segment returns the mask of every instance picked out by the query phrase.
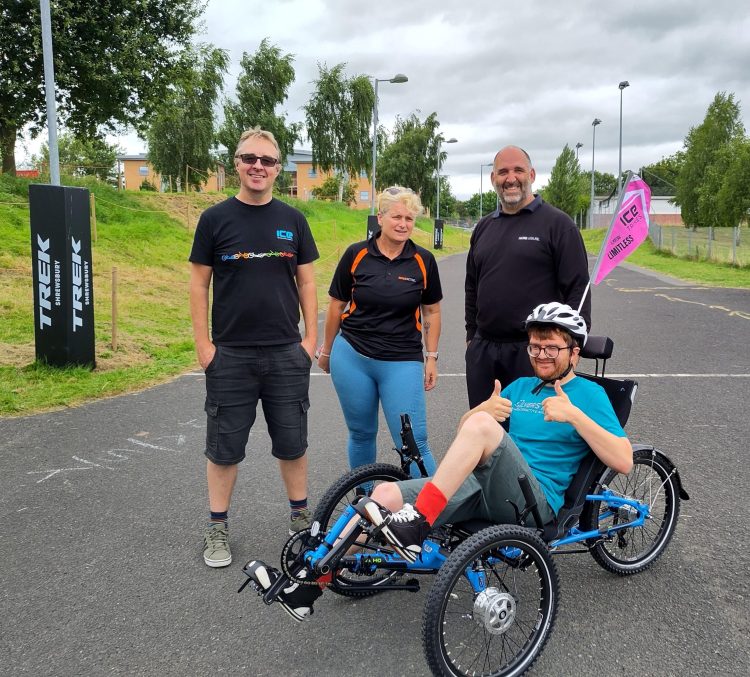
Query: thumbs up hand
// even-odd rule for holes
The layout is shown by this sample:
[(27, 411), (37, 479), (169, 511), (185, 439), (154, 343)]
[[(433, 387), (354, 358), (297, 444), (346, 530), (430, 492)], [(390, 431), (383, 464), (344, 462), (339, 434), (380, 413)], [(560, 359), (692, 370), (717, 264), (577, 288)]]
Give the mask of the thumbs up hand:
[(495, 378), (494, 388), (491, 397), (477, 408), (483, 410), (490, 414), (493, 418), (499, 422), (507, 420), (511, 413), (512, 409), (512, 404), (510, 400), (501, 396), (502, 387), (500, 381)]
[(567, 394), (563, 391), (560, 380), (556, 380), (554, 385), (555, 395), (545, 399), (542, 403), (545, 421), (551, 421), (567, 423), (571, 423), (571, 416), (575, 409)]

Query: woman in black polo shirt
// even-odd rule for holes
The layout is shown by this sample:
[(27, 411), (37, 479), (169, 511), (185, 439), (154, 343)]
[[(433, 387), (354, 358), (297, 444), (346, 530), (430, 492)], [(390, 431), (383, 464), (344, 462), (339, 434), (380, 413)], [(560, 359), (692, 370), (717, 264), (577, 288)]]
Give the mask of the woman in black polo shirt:
[[(351, 245), (342, 256), (329, 289), (330, 301), (326, 318), (324, 342), (319, 350), (319, 366), (331, 375), (349, 430), (348, 454), (351, 468), (375, 462), (379, 401), (395, 444), (400, 447), (400, 413), (409, 413), (415, 438), (429, 474), (434, 474), (435, 463), (427, 441), (425, 392), (435, 387), (437, 380), (438, 343), (441, 329), (440, 313), (441, 287), (437, 265), (433, 255), (410, 239), (416, 217), (423, 210), (419, 197), (412, 191), (398, 185), (382, 191), (378, 199), (378, 221), (382, 230), (369, 240)], [(419, 476), (419, 470), (412, 463), (412, 475)]]

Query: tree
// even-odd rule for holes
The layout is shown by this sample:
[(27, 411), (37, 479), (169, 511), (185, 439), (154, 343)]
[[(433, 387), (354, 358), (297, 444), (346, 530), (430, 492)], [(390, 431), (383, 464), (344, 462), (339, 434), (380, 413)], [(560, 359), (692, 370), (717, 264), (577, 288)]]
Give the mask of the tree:
[[(613, 174), (596, 170), (594, 172), (594, 189), (595, 195), (599, 196), (612, 195), (617, 185), (617, 179)], [(582, 173), (587, 190), (590, 195), (591, 177), (591, 170)]]
[[(73, 176), (95, 176), (103, 181), (114, 180), (115, 176), (114, 169), (117, 153), (122, 151), (115, 145), (110, 145), (101, 138), (85, 139), (79, 138), (67, 131), (58, 137), (59, 162), (63, 173)], [(33, 159), (34, 163), (41, 163), (44, 167), (49, 168), (49, 149), (48, 144), (44, 143), (41, 148), (41, 156)]]
[[(400, 185), (410, 188), (419, 194), (423, 205), (434, 212), (436, 197), (437, 154), (443, 137), (438, 133), (440, 124), (434, 111), (422, 121), (414, 112), (407, 118), (396, 117), (393, 133), (393, 141), (385, 146), (378, 160), (378, 184), (382, 186)], [(441, 154), (441, 164), (447, 155), (444, 150)]]
[(677, 181), (684, 159), (682, 152), (678, 152), (671, 156), (666, 157), (653, 164), (641, 167), (639, 174), (641, 177), (649, 186), (653, 195), (660, 196), (671, 196), (675, 195)]
[(216, 163), (210, 152), (214, 141), (214, 106), (223, 82), (223, 73), (227, 70), (228, 58), (226, 51), (210, 46), (204, 45), (185, 51), (179, 81), (171, 87), (164, 101), (157, 111), (147, 133), (149, 161), (162, 176), (187, 177), (187, 183), (197, 188), (205, 181), (208, 171), (215, 168)]
[(581, 209), (581, 196), (585, 196), (585, 182), (582, 177), (579, 164), (574, 151), (566, 144), (557, 159), (552, 169), (549, 182), (542, 192), (544, 200), (565, 212), (573, 218)]
[(371, 169), (371, 138), (370, 131), (374, 101), (374, 90), (368, 77), (363, 75), (347, 78), (344, 74), (345, 63), (341, 63), (329, 69), (324, 65), (318, 65), (319, 75), (312, 97), (304, 107), (307, 135), (312, 145), (312, 165), (324, 171), (346, 172), (350, 176), (356, 176), (363, 170), (369, 173)]
[(440, 181), (440, 210), (441, 218), (458, 215), (458, 208), (459, 202), (452, 192), (449, 177), (441, 174)]
[[(681, 207), (682, 220), (686, 225), (697, 226), (710, 226), (711, 214), (718, 211), (717, 194), (711, 196), (709, 191), (703, 187), (706, 176), (722, 148), (731, 142), (744, 137), (745, 132), (741, 119), (739, 103), (735, 101), (733, 93), (728, 95), (724, 92), (718, 92), (710, 105), (703, 122), (690, 130), (684, 141), (684, 159), (681, 170), (677, 178), (674, 202)], [(699, 205), (702, 193), (704, 197)]]
[[(224, 105), (224, 120), (217, 135), (218, 140), (228, 151), (228, 159), (232, 157), (236, 146), (243, 131), (256, 126), (273, 133), (280, 147), (282, 165), (285, 158), (292, 153), (294, 144), (299, 141), (302, 123), (287, 123), (285, 113), (277, 114), (275, 109), (287, 100), (289, 87), (296, 80), (293, 65), (294, 57), (290, 54), (282, 54), (279, 48), (270, 44), (268, 38), (264, 38), (254, 54), (243, 53), (241, 64), (242, 71), (238, 79), (236, 89), (236, 101), (226, 101)], [(233, 165), (227, 161), (228, 167)]]
[(750, 208), (750, 139), (739, 137), (731, 140), (718, 151), (713, 162), (706, 170), (703, 183), (700, 187), (698, 199), (698, 211), (700, 222), (703, 226), (722, 227), (735, 227), (742, 221), (747, 219)]
[(480, 216), (480, 194), (476, 193), (463, 203), (466, 213), (466, 215), (476, 220), (492, 212), (496, 209), (497, 201), (497, 195), (494, 190), (483, 192), (481, 202), (482, 213)]
[[(195, 24), (206, 4), (201, 0), (99, 0), (89, 3), (76, 0), (52, 0), (51, 13), (57, 109), (60, 121), (71, 131), (81, 138), (94, 138), (102, 129), (113, 129), (117, 123), (131, 124), (142, 130), (171, 79), (175, 63), (179, 60), (180, 48), (188, 44), (196, 29)], [(15, 173), (15, 144), (17, 136), (28, 126), (32, 136), (38, 134), (46, 122), (46, 114), (39, 4), (38, 0), (14, 0), (0, 5), (0, 83), (0, 148), (3, 172)]]
[(339, 175), (331, 175), (319, 186), (312, 190), (313, 196), (317, 199), (335, 201), (339, 200), (350, 206), (356, 199), (356, 184), (349, 181), (344, 181), (343, 177)]

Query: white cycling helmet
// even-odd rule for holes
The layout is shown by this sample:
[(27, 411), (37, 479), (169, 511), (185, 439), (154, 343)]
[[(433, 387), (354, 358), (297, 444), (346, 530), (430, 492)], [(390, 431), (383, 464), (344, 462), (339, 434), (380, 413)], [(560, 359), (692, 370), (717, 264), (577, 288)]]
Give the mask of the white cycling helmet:
[(529, 325), (535, 324), (550, 325), (556, 326), (562, 328), (573, 336), (578, 340), (580, 347), (585, 345), (587, 338), (587, 327), (585, 322), (578, 312), (568, 305), (558, 302), (548, 302), (550, 303), (541, 304), (536, 307), (527, 318), (524, 324), (524, 329), (528, 329)]

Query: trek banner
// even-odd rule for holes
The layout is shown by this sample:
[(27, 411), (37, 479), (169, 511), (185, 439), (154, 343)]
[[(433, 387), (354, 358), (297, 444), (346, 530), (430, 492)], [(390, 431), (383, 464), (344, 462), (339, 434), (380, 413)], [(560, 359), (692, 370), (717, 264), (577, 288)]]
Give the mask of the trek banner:
[(597, 285), (618, 265), (638, 248), (648, 235), (651, 194), (649, 186), (637, 175), (628, 172), (618, 204), (591, 276), (592, 284)]

